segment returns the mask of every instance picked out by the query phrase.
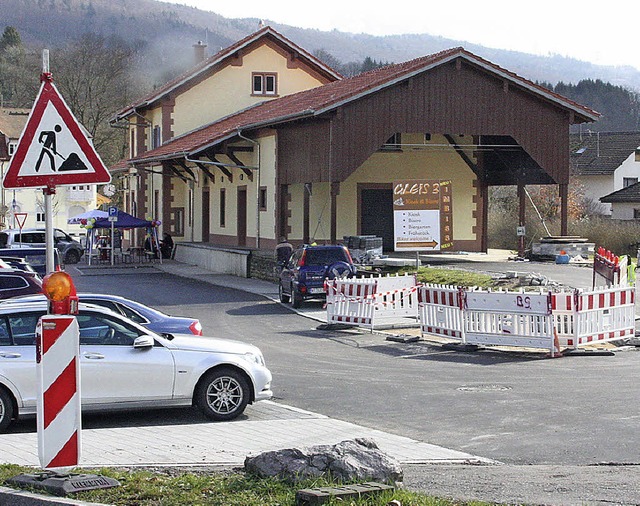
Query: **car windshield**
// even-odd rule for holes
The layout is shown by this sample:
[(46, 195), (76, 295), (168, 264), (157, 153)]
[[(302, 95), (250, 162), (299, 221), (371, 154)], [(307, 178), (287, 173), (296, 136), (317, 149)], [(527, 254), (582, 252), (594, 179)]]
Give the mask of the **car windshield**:
[(345, 252), (342, 248), (333, 248), (331, 249), (307, 249), (305, 257), (305, 263), (308, 265), (330, 265), (337, 262), (350, 262)]

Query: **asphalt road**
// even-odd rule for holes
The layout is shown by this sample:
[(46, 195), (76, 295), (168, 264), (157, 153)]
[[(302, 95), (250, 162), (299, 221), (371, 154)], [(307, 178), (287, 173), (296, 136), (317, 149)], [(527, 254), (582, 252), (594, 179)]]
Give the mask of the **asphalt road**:
[[(459, 466), (442, 473), (442, 468), (407, 468), (407, 486), (446, 496), (515, 503), (556, 504), (640, 504), (638, 442), (640, 356), (636, 348), (628, 348), (613, 355), (547, 359), (531, 354), (490, 352), (466, 353), (447, 351), (439, 346), (423, 342), (404, 344), (386, 341), (382, 335), (356, 331), (317, 330), (317, 322), (296, 315), (289, 308), (254, 295), (162, 273), (141, 275), (81, 276), (74, 278), (79, 291), (99, 291), (127, 296), (167, 312), (199, 317), (207, 334), (248, 341), (260, 346), (274, 375), (275, 400), (329, 416), (503, 462), (507, 466), (475, 467)], [(589, 279), (590, 271), (567, 265)], [(144, 413), (129, 415), (135, 417), (158, 416)], [(484, 264), (481, 269), (490, 271), (492, 267)]]

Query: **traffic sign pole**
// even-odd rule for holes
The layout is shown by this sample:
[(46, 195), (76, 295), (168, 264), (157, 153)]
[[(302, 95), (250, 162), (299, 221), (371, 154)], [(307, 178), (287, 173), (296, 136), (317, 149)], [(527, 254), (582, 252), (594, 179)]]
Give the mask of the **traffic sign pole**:
[[(43, 195), (45, 215), (45, 233), (46, 263), (46, 273), (48, 274), (54, 271), (55, 265), (54, 258), (53, 217), (52, 195), (55, 194), (55, 188), (51, 187), (45, 187), (43, 190)], [(44, 49), (42, 55), (42, 72), (41, 81), (43, 82), (47, 80), (51, 81), (51, 76), (49, 66), (49, 53), (48, 49)]]

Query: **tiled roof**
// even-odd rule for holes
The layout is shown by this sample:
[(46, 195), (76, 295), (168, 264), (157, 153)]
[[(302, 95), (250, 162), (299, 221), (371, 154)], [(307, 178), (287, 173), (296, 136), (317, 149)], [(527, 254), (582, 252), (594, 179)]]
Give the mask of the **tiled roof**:
[(269, 26), (266, 26), (204, 60), (180, 76), (153, 91), (120, 111), (111, 120), (116, 121), (132, 113), (134, 109), (147, 106), (178, 87), (198, 78), (202, 73), (213, 67), (222, 63), (228, 58), (233, 56), (235, 52), (264, 37), (270, 37), (274, 38), (290, 48), (294, 52), (329, 77), (337, 80), (343, 78), (340, 74)]
[(571, 166), (575, 174), (584, 176), (597, 175), (612, 175), (615, 171), (640, 145), (640, 132), (590, 132), (588, 133), (574, 134), (570, 135)]
[(640, 202), (640, 182), (638, 182), (600, 198), (600, 201), (604, 203), (609, 203)]
[(26, 124), (30, 111), (29, 109), (5, 108), (0, 108), (0, 132), (10, 138), (17, 140), (20, 136)]
[(130, 162), (144, 162), (164, 160), (196, 153), (235, 136), (238, 129), (247, 130), (321, 114), (346, 103), (401, 81), (458, 57), (464, 58), (488, 69), (576, 113), (581, 117), (593, 120), (599, 118), (599, 113), (550, 91), (538, 85), (481, 58), (461, 48), (454, 48), (406, 62), (380, 68), (352, 77), (270, 101), (266, 101), (171, 140), (158, 148), (142, 154)]

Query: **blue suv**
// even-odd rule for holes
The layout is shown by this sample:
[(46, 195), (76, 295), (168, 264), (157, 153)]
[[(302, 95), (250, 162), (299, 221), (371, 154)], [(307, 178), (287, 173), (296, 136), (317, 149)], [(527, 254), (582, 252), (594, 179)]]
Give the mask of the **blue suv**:
[(290, 302), (294, 308), (299, 308), (305, 299), (322, 299), (326, 297), (324, 285), (325, 279), (346, 278), (355, 276), (356, 269), (347, 247), (340, 245), (304, 245), (294, 251), (288, 261), (281, 270), (279, 282), (279, 297), (281, 302)]

